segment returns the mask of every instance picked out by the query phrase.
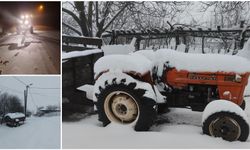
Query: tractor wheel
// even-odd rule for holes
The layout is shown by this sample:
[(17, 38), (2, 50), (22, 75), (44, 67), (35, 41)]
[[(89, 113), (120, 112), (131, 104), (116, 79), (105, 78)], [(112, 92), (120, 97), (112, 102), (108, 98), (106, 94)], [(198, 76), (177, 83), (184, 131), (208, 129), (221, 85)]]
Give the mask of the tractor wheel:
[[(111, 122), (117, 122), (124, 125), (129, 124), (135, 124), (134, 130), (138, 131), (147, 131), (153, 124), (154, 120), (156, 117), (156, 112), (155, 108), (156, 104), (155, 100), (144, 96), (144, 93), (147, 91), (144, 89), (135, 89), (137, 83), (133, 82), (127, 85), (123, 82), (119, 83), (115, 83), (115, 78), (111, 84), (105, 84), (105, 88), (99, 87), (101, 93), (96, 94), (97, 100), (97, 104), (96, 102), (99, 118), (99, 120), (103, 123), (103, 127), (107, 125)], [(104, 83), (108, 83), (107, 81)]]
[(242, 103), (240, 106), (242, 109), (243, 110), (245, 110), (246, 103), (244, 99)]
[(249, 133), (249, 126), (247, 121), (247, 117), (245, 113), (239, 106), (232, 102), (225, 100), (216, 100), (211, 102), (206, 106), (206, 107), (203, 113), (202, 119), (203, 125), (202, 130), (203, 128), (203, 133), (209, 135), (216, 137), (221, 137), (225, 140), (230, 141), (235, 141), (237, 140), (242, 141), (246, 141), (248, 137)]
[(235, 141), (237, 140), (242, 141), (246, 141), (248, 137), (249, 133), (249, 127), (245, 120), (240, 116), (234, 113), (228, 112), (226, 112), (222, 111), (224, 112), (219, 112), (212, 115), (207, 118), (203, 124), (203, 133), (209, 135), (216, 137), (221, 137), (225, 140), (230, 141)]

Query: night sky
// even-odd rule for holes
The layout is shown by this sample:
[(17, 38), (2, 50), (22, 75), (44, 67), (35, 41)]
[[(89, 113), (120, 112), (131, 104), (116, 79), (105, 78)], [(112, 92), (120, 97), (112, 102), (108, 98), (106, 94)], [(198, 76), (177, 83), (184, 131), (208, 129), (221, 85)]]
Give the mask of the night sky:
[[(16, 18), (20, 18), (21, 14), (26, 13), (31, 13), (33, 16), (33, 24), (36, 25), (41, 25), (50, 27), (56, 29), (60, 29), (60, 2), (46, 2), (42, 1), (44, 2), (0, 2), (0, 25), (5, 26), (10, 26), (16, 23)], [(44, 9), (41, 11), (38, 9), (40, 5), (44, 5)]]

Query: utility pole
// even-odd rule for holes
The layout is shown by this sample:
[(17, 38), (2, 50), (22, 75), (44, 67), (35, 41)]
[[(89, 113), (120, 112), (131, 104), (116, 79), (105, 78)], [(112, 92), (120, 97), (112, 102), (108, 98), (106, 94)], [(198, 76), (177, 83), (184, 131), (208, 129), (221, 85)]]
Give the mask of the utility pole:
[(27, 113), (27, 105), (28, 91), (29, 89), (32, 84), (32, 83), (28, 85), (26, 85), (26, 89), (24, 91), (24, 113), (26, 119)]

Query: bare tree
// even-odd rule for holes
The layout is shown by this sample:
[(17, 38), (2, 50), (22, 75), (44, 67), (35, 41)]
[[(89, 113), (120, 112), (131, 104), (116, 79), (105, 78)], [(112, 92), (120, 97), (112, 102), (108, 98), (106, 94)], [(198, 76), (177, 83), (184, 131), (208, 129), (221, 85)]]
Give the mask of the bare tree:
[(21, 103), (21, 99), (18, 97), (14, 95), (9, 94), (5, 92), (0, 95), (0, 115), (5, 115), (6, 113), (23, 112), (24, 109)]
[(202, 4), (202, 9), (201, 9), (203, 12), (208, 10), (209, 9), (213, 10), (214, 13), (214, 17), (213, 15), (214, 20), (212, 25), (215, 26), (220, 25), (218, 26), (225, 27), (232, 27), (237, 25), (241, 22), (240, 21), (244, 20), (248, 21), (250, 16), (249, 8), (250, 4), (249, 2), (245, 1), (214, 1), (212, 2), (201, 2)]
[[(189, 2), (118, 2), (110, 1), (102, 2), (96, 1), (94, 2), (90, 1), (88, 2), (65, 2), (62, 9), (64, 13), (63, 18), (63, 26), (69, 29), (79, 35), (88, 36), (95, 36), (100, 37), (102, 33), (108, 29), (118, 29), (127, 28), (142, 29), (156, 27), (160, 27), (165, 26), (166, 20), (172, 20), (179, 13), (183, 11)], [(74, 20), (69, 20), (65, 17), (66, 15), (70, 16)], [(79, 26), (80, 31), (75, 28)]]

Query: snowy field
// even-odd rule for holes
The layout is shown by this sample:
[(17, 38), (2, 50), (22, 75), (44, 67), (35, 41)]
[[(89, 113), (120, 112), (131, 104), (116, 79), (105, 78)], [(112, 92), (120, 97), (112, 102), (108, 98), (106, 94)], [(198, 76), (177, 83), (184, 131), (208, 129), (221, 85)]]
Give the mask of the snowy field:
[(34, 117), (28, 118), (25, 122), (25, 124), (20, 126), (21, 127), (11, 128), (4, 125), (6, 124), (0, 125), (0, 149), (10, 149), (8, 148), (14, 149), (18, 148), (19, 149), (59, 149), (60, 147), (60, 117), (58, 116), (55, 116), (51, 117)]
[[(250, 138), (245, 142), (231, 142), (225, 141), (220, 138), (216, 138), (205, 135), (203, 135), (201, 126), (202, 112), (193, 112), (187, 109), (173, 108), (169, 113), (162, 115), (158, 117), (157, 125), (154, 125), (149, 132), (136, 132), (130, 127), (125, 126), (116, 124), (111, 124), (106, 127), (102, 127), (98, 119), (97, 115), (93, 115), (82, 120), (78, 122), (63, 122), (63, 135), (62, 142), (63, 148), (153, 148), (201, 148), (199, 149), (208, 148), (225, 148), (229, 149), (248, 148), (250, 147)], [(250, 121), (250, 119), (250, 97), (246, 99), (246, 112)], [(246, 95), (250, 95), (250, 86), (248, 86), (246, 90)]]

